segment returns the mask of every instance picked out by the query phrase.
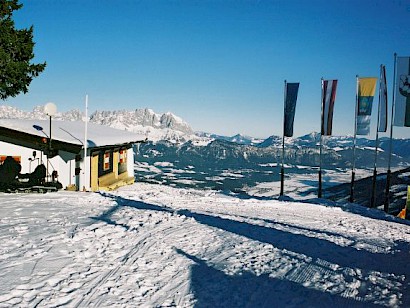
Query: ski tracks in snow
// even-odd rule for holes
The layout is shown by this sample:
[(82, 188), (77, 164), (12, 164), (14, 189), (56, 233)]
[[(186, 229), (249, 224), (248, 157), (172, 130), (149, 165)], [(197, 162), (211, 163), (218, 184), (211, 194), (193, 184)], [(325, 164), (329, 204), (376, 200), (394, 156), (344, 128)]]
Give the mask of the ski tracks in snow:
[[(377, 259), (400, 261), (398, 243), (410, 243), (410, 230), (401, 225), (354, 215), (337, 208), (273, 201), (243, 200), (209, 191), (178, 189), (158, 185), (136, 184), (112, 193), (92, 193), (76, 194), (65, 192), (54, 194), (8, 197), (1, 209), (0, 238), (2, 242), (0, 260), (0, 307), (18, 306), (41, 307), (118, 307), (269, 306), (273, 304), (290, 306), (311, 305), (324, 307), (337, 304), (401, 306), (408, 267), (404, 262), (387, 268), (377, 263)], [(374, 256), (376, 261), (361, 259)]]

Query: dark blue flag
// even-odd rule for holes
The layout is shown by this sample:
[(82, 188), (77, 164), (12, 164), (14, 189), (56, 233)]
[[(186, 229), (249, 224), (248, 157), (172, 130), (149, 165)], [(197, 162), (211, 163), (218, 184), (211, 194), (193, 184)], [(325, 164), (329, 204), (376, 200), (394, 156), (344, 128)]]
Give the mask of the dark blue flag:
[(284, 136), (288, 137), (292, 137), (293, 135), (293, 130), (294, 120), (296, 105), (297, 98), (299, 86), (299, 83), (286, 83), (285, 95), (284, 122)]

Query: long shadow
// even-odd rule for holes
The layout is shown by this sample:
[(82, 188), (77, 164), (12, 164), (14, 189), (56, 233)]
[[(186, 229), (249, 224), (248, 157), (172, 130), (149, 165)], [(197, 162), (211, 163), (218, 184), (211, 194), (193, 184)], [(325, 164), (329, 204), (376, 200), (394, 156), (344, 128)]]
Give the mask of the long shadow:
[[(329, 241), (313, 237), (309, 237), (302, 234), (295, 234), (284, 231), (228, 219), (199, 213), (195, 213), (188, 210), (179, 210), (177, 213), (190, 217), (203, 224), (214, 227), (240, 235), (251, 239), (270, 244), (279, 249), (285, 249), (311, 257), (326, 260), (329, 262), (345, 267), (351, 267), (369, 271), (377, 271), (397, 274), (410, 273), (409, 255), (410, 245), (402, 242), (396, 243), (397, 247), (397, 251), (393, 254), (388, 254), (374, 253), (364, 250), (359, 250), (353, 247), (343, 247)], [(354, 265), (350, 262), (354, 260)]]
[(141, 210), (163, 211), (164, 212), (174, 213), (176, 211), (166, 206), (161, 206), (150, 204), (144, 202), (128, 199), (122, 198), (122, 197), (103, 192), (98, 192), (102, 196), (114, 200), (117, 204), (113, 206), (106, 211), (102, 212), (101, 215), (89, 217), (96, 221), (102, 221), (106, 223), (111, 225), (120, 226), (129, 231), (129, 226), (127, 225), (115, 222), (111, 217), (114, 213), (122, 207), (129, 207)]
[(111, 219), (111, 215), (122, 206), (132, 207), (136, 209), (169, 212), (174, 213), (195, 219), (198, 223), (230, 232), (257, 241), (271, 244), (278, 249), (286, 250), (305, 255), (314, 259), (321, 259), (345, 268), (359, 268), (365, 276), (371, 271), (399, 275), (397, 276), (406, 275), (402, 290), (404, 307), (410, 307), (410, 296), (406, 290), (410, 290), (409, 286), (410, 266), (409, 258), (410, 254), (410, 245), (406, 242), (397, 242), (394, 253), (386, 254), (378, 253), (374, 253), (364, 250), (359, 250), (353, 247), (343, 247), (323, 239), (313, 237), (309, 237), (302, 234), (295, 234), (280, 230), (210, 215), (193, 212), (189, 210), (174, 210), (170, 208), (127, 199), (118, 196), (102, 193), (103, 196), (114, 199), (117, 203), (117, 205), (93, 219), (100, 220), (111, 224), (120, 225)]
[(224, 190), (219, 192), (222, 194), (228, 196), (233, 197), (244, 200), (251, 200), (249, 199), (265, 201), (274, 200), (278, 200), (278, 197), (276, 196), (257, 196), (249, 195), (247, 192), (243, 191), (239, 191), (233, 192), (229, 190)]
[(318, 233), (331, 237), (342, 237), (351, 241), (356, 242), (356, 238), (352, 236), (349, 236), (335, 232), (327, 231), (313, 228), (309, 228), (296, 225), (277, 221), (274, 220), (257, 217), (248, 216), (240, 215), (234, 215), (237, 217), (250, 220), (254, 220), (263, 221), (263, 222), (292, 229), (297, 230), (300, 232), (309, 232)]
[[(343, 203), (338, 203), (338, 201), (327, 199), (312, 198), (305, 200), (298, 200), (288, 196), (273, 196), (269, 197), (259, 196), (254, 196), (250, 195), (245, 192), (236, 193), (230, 192), (221, 192), (222, 194), (244, 200), (254, 200), (269, 201), (274, 200), (294, 202), (314, 204), (319, 203), (326, 203), (331, 206), (340, 208), (344, 211), (356, 214), (362, 216), (375, 219), (380, 219), (401, 224), (410, 225), (410, 221), (408, 220), (400, 219), (393, 215), (388, 214), (381, 210), (377, 211), (377, 210), (373, 208), (369, 208), (362, 205), (356, 204), (351, 204), (347, 206)], [(305, 197), (311, 195), (317, 195), (317, 188), (310, 188), (300, 193), (300, 195)]]
[(372, 303), (363, 302), (333, 294), (312, 289), (291, 281), (272, 278), (265, 274), (257, 276), (249, 272), (243, 272), (238, 275), (228, 275), (223, 272), (209, 265), (205, 261), (176, 248), (177, 253), (186, 257), (194, 262), (191, 268), (191, 289), (197, 301), (194, 307), (301, 307), (380, 307)]

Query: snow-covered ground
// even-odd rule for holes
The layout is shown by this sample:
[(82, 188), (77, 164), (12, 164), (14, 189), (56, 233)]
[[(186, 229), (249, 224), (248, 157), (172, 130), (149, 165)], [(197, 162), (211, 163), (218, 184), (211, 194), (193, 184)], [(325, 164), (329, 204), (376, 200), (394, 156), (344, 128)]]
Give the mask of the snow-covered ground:
[[(285, 174), (284, 187), (284, 191), (285, 195), (296, 198), (302, 194), (306, 196), (314, 197), (317, 196), (318, 184), (318, 168), (306, 167), (306, 173), (301, 172), (297, 173)], [(269, 182), (262, 182), (252, 187), (247, 188), (246, 191), (249, 195), (259, 197), (274, 197), (279, 195), (281, 185), (280, 181), (271, 181)], [(347, 172), (338, 170), (324, 170), (322, 173), (322, 182), (323, 188), (326, 188), (344, 183), (349, 183), (351, 180), (351, 171)], [(372, 175), (373, 170), (360, 169), (356, 169), (355, 172), (357, 179), (368, 177)], [(303, 166), (297, 166), (298, 170), (303, 170)]]
[(109, 193), (63, 192), (42, 194), (0, 194), (0, 307), (260, 307), (370, 307), (375, 306), (410, 307), (410, 224), (380, 212), (349, 204), (337, 205), (325, 200), (310, 199), (308, 203), (299, 201), (281, 201), (273, 199), (244, 199), (207, 190), (180, 189), (159, 185), (139, 183)]

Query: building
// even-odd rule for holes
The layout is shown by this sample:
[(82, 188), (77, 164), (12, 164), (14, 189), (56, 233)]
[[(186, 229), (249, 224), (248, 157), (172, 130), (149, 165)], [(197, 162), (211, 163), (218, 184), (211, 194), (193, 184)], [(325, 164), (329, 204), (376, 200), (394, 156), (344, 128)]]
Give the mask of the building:
[(141, 135), (91, 123), (87, 123), (80, 121), (73, 121), (6, 119), (0, 119), (0, 161), (6, 157), (11, 156), (20, 163), (22, 168), (21, 173), (31, 173), (40, 164), (44, 164), (47, 169), (47, 181), (52, 181), (52, 174), (67, 189), (98, 191), (99, 190), (111, 190), (123, 185), (134, 183), (134, 144), (144, 142), (145, 137)]

